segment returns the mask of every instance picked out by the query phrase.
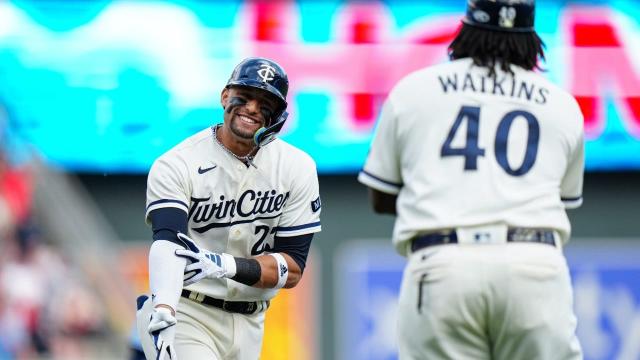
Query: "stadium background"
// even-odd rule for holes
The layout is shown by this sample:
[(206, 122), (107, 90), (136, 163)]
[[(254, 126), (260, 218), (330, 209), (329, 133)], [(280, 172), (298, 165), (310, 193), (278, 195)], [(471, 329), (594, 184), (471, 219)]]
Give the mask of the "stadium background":
[[(464, 10), (464, 1), (343, 1), (331, 0), (271, 1), (17, 1), (0, 2), (0, 263), (0, 358), (125, 359), (136, 342), (131, 335), (135, 295), (147, 291), (146, 256), (151, 233), (143, 221), (146, 173), (154, 158), (187, 136), (223, 118), (217, 97), (234, 65), (245, 56), (269, 56), (284, 65), (292, 84), (289, 97), (291, 115), (282, 137), (310, 153), (318, 161), (323, 208), (323, 231), (314, 239), (310, 263), (300, 287), (280, 293), (268, 314), (263, 359), (395, 359), (394, 325), (396, 301), (403, 261), (392, 249), (389, 240), (394, 219), (370, 212), (365, 189), (354, 180), (364, 160), (379, 107), (390, 87), (404, 74), (426, 65), (446, 61), (446, 46), (451, 40)], [(587, 359), (640, 359), (640, 225), (640, 1), (548, 1), (538, 0), (536, 26), (547, 46), (546, 76), (575, 94), (585, 115), (587, 162), (583, 208), (570, 212), (574, 238), (565, 251), (573, 273), (580, 335)]]

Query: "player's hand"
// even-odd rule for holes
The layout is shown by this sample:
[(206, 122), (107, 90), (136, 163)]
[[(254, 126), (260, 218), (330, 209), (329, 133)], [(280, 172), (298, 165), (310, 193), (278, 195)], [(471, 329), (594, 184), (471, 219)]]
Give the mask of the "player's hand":
[(157, 352), (157, 360), (177, 360), (177, 356), (175, 352), (174, 344), (176, 319), (168, 308), (162, 307), (154, 308), (154, 311), (151, 315), (148, 331), (151, 335)]
[[(190, 250), (184, 250), (180, 249), (175, 251), (176, 256), (184, 257), (189, 261), (184, 271), (184, 279), (183, 286), (188, 286), (206, 278), (215, 278), (230, 277), (235, 275), (235, 271), (229, 271), (235, 266), (235, 261), (231, 255), (227, 254), (219, 254), (202, 249), (195, 244), (192, 239), (182, 233), (178, 233), (178, 237), (185, 243)], [(229, 263), (234, 262), (234, 264)]]

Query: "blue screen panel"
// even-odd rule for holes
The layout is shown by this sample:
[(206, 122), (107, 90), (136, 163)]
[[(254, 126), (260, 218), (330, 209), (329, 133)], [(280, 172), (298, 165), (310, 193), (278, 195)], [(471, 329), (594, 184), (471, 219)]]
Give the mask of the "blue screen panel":
[[(356, 2), (304, 0), (283, 2), (263, 1), (22, 1), (0, 2), (0, 103), (9, 116), (0, 115), (0, 144), (16, 158), (33, 149), (51, 164), (70, 171), (116, 173), (146, 173), (155, 158), (192, 133), (223, 120), (219, 96), (235, 64), (247, 56), (271, 57), (285, 67), (292, 82), (288, 98), (290, 116), (280, 136), (314, 156), (320, 173), (353, 173), (362, 168), (381, 105), (392, 86), (408, 72), (447, 60), (447, 47), (456, 32), (466, 2), (397, 0)], [(640, 170), (640, 52), (638, 48), (640, 9), (635, 1), (542, 1), (537, 2), (536, 28), (547, 45), (544, 76), (572, 92), (585, 115), (587, 170)]]

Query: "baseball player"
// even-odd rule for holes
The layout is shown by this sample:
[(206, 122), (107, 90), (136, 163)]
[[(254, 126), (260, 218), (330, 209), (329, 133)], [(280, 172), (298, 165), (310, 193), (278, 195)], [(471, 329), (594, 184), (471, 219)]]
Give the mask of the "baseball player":
[(151, 298), (139, 297), (137, 320), (139, 334), (147, 359), (258, 359), (261, 350), (265, 312), (279, 289), (295, 287), (302, 275), (313, 234), (321, 230), (319, 218), (321, 205), (315, 163), (307, 154), (275, 137), (286, 120), (288, 81), (286, 73), (276, 62), (263, 58), (249, 58), (237, 65), (221, 95), (221, 103), (224, 109), (224, 122), (191, 136), (158, 158), (154, 163), (148, 175), (146, 220), (152, 227), (154, 240), (149, 253), (149, 263)]
[(399, 297), (399, 358), (406, 359), (581, 359), (581, 349), (575, 334), (576, 325), (569, 272), (562, 250), (570, 235), (570, 225), (564, 209), (581, 205), (583, 169), (583, 118), (574, 97), (537, 74), (538, 60), (544, 58), (543, 44), (534, 30), (534, 0), (469, 0), (466, 16), (456, 37), (449, 47), (451, 61), (414, 72), (398, 82), (386, 99), (363, 171), (359, 175), (359, 181), (369, 187), (374, 211), (397, 215), (392, 241), (399, 253), (408, 257)]

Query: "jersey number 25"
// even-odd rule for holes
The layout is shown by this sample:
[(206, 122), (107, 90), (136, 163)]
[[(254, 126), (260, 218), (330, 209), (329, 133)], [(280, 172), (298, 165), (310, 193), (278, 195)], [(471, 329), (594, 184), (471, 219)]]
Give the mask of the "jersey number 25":
[[(521, 176), (527, 173), (533, 166), (536, 160), (538, 148), (540, 131), (539, 124), (535, 116), (529, 112), (522, 110), (509, 111), (500, 121), (496, 131), (494, 146), (494, 152), (498, 163), (509, 175), (516, 176)], [(445, 141), (441, 148), (441, 157), (454, 156), (463, 156), (465, 160), (464, 165), (464, 170), (477, 170), (477, 158), (485, 155), (485, 150), (478, 145), (478, 140), (480, 117), (480, 107), (472, 106), (463, 106), (460, 110), (452, 127), (451, 128)], [(517, 117), (522, 117), (527, 122), (528, 128), (528, 135), (524, 158), (522, 162), (518, 168), (513, 168), (509, 162), (507, 155), (508, 138), (512, 124)], [(467, 121), (466, 132), (466, 142), (465, 146), (456, 148), (452, 147), (452, 141), (461, 124), (466, 120)]]
[(255, 227), (255, 233), (256, 235), (260, 234), (260, 238), (252, 247), (251, 251), (251, 255), (258, 255), (266, 251), (270, 251), (272, 248), (267, 242), (267, 236), (270, 234), (274, 235), (277, 229), (276, 227), (272, 227), (271, 232), (269, 227), (265, 225), (259, 225)]

